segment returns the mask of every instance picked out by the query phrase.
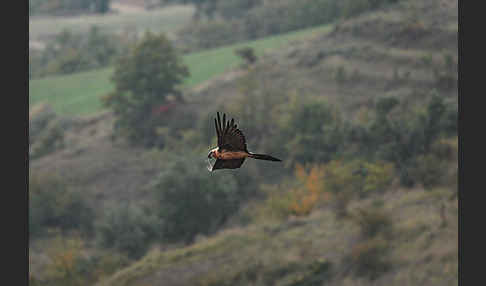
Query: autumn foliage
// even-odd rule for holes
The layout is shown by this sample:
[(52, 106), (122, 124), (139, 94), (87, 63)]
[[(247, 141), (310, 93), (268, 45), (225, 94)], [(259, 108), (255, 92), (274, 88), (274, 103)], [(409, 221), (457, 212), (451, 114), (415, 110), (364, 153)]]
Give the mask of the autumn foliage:
[(389, 163), (379, 162), (372, 163), (358, 160), (347, 162), (340, 160), (333, 160), (326, 164), (314, 164), (306, 165), (296, 164), (293, 181), (285, 186), (261, 186), (267, 190), (268, 196), (266, 203), (271, 212), (279, 217), (298, 216), (304, 216), (308, 215), (321, 204), (329, 203), (335, 210), (338, 216), (347, 216), (347, 206), (353, 197), (359, 196), (362, 197), (367, 195), (372, 192), (381, 192), (390, 186), (392, 181), (394, 169), (393, 164)]
[(290, 205), (290, 210), (292, 214), (299, 216), (308, 215), (321, 199), (327, 199), (329, 195), (324, 192), (324, 167), (320, 165), (313, 165), (307, 172), (304, 166), (297, 164), (295, 170), (295, 176), (299, 182), (299, 186), (290, 190), (292, 199)]

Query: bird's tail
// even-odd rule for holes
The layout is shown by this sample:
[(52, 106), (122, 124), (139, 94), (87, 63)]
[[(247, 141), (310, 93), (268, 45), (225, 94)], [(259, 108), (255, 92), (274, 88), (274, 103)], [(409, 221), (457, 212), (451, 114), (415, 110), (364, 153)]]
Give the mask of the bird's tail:
[(249, 157), (251, 158), (263, 160), (276, 161), (281, 161), (280, 159), (273, 157), (269, 155), (262, 154), (258, 154), (250, 153)]

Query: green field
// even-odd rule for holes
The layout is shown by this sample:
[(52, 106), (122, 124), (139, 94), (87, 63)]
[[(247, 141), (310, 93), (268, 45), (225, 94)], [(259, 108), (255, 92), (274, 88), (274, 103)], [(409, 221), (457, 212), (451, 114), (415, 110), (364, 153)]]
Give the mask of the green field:
[[(99, 111), (102, 107), (99, 98), (112, 90), (114, 86), (110, 79), (113, 71), (112, 67), (92, 71), (60, 76), (55, 76), (39, 79), (29, 81), (29, 105), (31, 106), (40, 102), (48, 102), (58, 113), (69, 115), (84, 115)], [(190, 54), (184, 56), (184, 61), (188, 65), (190, 72), (190, 76), (185, 83), (185, 87), (193, 87), (226, 71), (240, 64), (240, 58), (234, 54), (234, 49), (244, 46), (252, 46), (256, 51), (257, 55), (262, 55), (264, 51), (277, 48), (288, 43), (288, 41), (310, 36), (316, 33), (322, 33), (330, 30), (331, 26), (328, 25), (304, 30), (286, 34), (219, 48)]]

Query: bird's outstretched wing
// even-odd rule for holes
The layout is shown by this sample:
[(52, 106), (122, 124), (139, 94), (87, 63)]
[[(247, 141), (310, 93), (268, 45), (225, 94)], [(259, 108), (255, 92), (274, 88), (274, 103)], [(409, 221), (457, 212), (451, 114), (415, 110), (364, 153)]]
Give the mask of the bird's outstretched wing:
[(223, 114), (223, 120), (221, 123), (219, 112), (217, 112), (217, 118), (214, 119), (215, 123), (216, 131), (218, 139), (218, 147), (225, 150), (232, 151), (243, 151), (247, 152), (246, 140), (242, 132), (238, 129), (236, 124), (234, 123), (234, 119), (231, 119), (231, 121), (226, 121), (226, 116), (227, 115)]
[(225, 160), (217, 159), (211, 170), (212, 171), (218, 169), (235, 169), (240, 168), (243, 163), (245, 159), (246, 158), (241, 158), (243, 159), (233, 159)]

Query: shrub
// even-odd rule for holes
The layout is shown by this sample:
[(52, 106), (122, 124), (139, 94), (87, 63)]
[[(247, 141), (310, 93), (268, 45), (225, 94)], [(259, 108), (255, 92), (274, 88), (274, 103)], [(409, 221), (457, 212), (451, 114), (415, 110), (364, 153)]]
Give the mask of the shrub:
[(335, 71), (334, 74), (334, 78), (337, 84), (340, 85), (344, 84), (347, 82), (348, 78), (348, 76), (344, 67), (343, 66), (339, 66)]
[(456, 137), (453, 137), (445, 139), (440, 139), (434, 142), (431, 147), (430, 149), (430, 153), (434, 155), (443, 160), (452, 161), (457, 162), (458, 156), (458, 138)]
[(433, 73), (435, 81), (436, 86), (438, 89), (447, 91), (457, 87), (458, 76), (457, 71), (457, 64), (452, 55), (450, 54), (444, 54), (443, 58), (443, 62), (437, 67), (433, 68)]
[(49, 122), (45, 128), (38, 136), (35, 141), (29, 147), (29, 155), (30, 159), (35, 159), (48, 154), (56, 150), (60, 149), (64, 147), (64, 129), (60, 120), (54, 120)]
[(96, 226), (97, 230), (98, 240), (102, 247), (111, 248), (118, 250), (132, 258), (138, 258), (143, 255), (148, 248), (149, 244), (159, 237), (160, 227), (161, 222), (156, 216), (144, 211), (137, 207), (125, 205), (109, 210), (105, 215), (101, 222)]
[(344, 218), (348, 216), (349, 214), (347, 208), (353, 197), (353, 193), (351, 191), (347, 190), (333, 195), (333, 205), (332, 203), (333, 210), (337, 218)]
[(196, 160), (191, 157), (175, 158), (159, 176), (154, 182), (154, 190), (157, 203), (158, 214), (162, 222), (162, 237), (168, 241), (183, 241), (190, 244), (198, 233), (209, 234), (216, 230), (234, 213), (238, 210), (239, 204), (244, 194), (238, 192), (238, 184), (233, 176), (223, 171), (208, 173), (203, 160)]
[(244, 47), (235, 50), (235, 53), (242, 58), (245, 62), (245, 63), (250, 65), (256, 62), (257, 58), (255, 54), (254, 49), (250, 47)]
[[(344, 217), (348, 215), (347, 210), (347, 206), (353, 197), (363, 192), (364, 189), (368, 190), (379, 190), (390, 183), (392, 176), (386, 174), (380, 166), (369, 163), (364, 163), (360, 161), (355, 161), (344, 163), (340, 161), (332, 161), (324, 165), (312, 165), (307, 167), (297, 164), (295, 168), (295, 174), (291, 184), (288, 183), (282, 184), (288, 187), (274, 186), (264, 186), (263, 189), (267, 194), (267, 198), (265, 202), (267, 215), (279, 218), (286, 218), (291, 215), (302, 216), (310, 214), (314, 208), (321, 203), (330, 201), (338, 217)], [(368, 173), (361, 174), (359, 166), (366, 166), (372, 170)], [(385, 178), (379, 178), (381, 174)]]
[(415, 181), (422, 184), (426, 188), (428, 189), (440, 183), (442, 179), (446, 173), (447, 167), (447, 162), (437, 156), (433, 154), (429, 154), (425, 155), (421, 155), (416, 158), (414, 162), (415, 163), (412, 170), (412, 176)]
[(39, 104), (33, 106), (29, 112), (29, 145), (35, 142), (42, 130), (47, 126), (50, 121), (56, 117), (56, 115), (51, 106), (43, 103)]
[(100, 252), (99, 250), (95, 253), (87, 255), (84, 241), (76, 237), (68, 239), (60, 236), (51, 240), (50, 246), (47, 250), (46, 253), (49, 258), (49, 262), (46, 266), (46, 270), (43, 274), (42, 284), (38, 280), (39, 284), (34, 285), (93, 285), (98, 281), (107, 275), (109, 275), (122, 268), (128, 266), (130, 260), (124, 254), (108, 252)]
[(325, 165), (324, 170), (325, 174), (324, 179), (324, 189), (332, 194), (332, 206), (335, 212), (338, 217), (344, 217), (348, 215), (347, 211), (347, 207), (353, 196), (360, 193), (359, 192), (362, 188), (362, 178), (354, 172), (355, 168), (355, 162), (345, 163), (341, 161), (334, 160)]
[(323, 176), (324, 178), (324, 172), (321, 166), (314, 165), (310, 169), (308, 173), (305, 171), (304, 167), (300, 165), (296, 165), (295, 176), (299, 183), (299, 186), (290, 190), (291, 198), (290, 210), (292, 214), (299, 216), (308, 215), (321, 199), (323, 199), (324, 185)]
[(90, 260), (83, 255), (84, 249), (84, 243), (80, 238), (66, 239), (61, 237), (57, 237), (52, 244), (52, 245), (47, 251), (47, 255), (50, 259), (50, 263), (47, 265), (45, 273), (45, 279), (48, 285), (69, 285), (78, 286), (91, 284), (93, 278), (90, 273), (84, 273), (83, 267)]
[(261, 185), (261, 191), (266, 195), (266, 199), (257, 207), (252, 212), (250, 216), (259, 218), (264, 219), (278, 219), (276, 220), (286, 219), (293, 214), (292, 207), (292, 196), (290, 192), (284, 187), (280, 185)]
[(359, 226), (361, 230), (361, 234), (366, 238), (372, 238), (378, 235), (383, 235), (387, 236), (391, 234), (392, 228), (392, 222), (390, 216), (382, 207), (378, 201), (375, 205), (367, 209), (358, 209), (357, 213), (354, 214), (353, 219)]
[(364, 163), (364, 167), (366, 170), (366, 174), (364, 183), (364, 187), (363, 191), (367, 193), (375, 191), (380, 192), (384, 191), (388, 186), (390, 186), (394, 177), (394, 167), (392, 163), (380, 162), (375, 164), (371, 163)]
[(417, 178), (415, 169), (418, 163), (418, 156), (422, 156), (430, 153), (432, 144), (438, 139), (453, 135), (455, 123), (454, 117), (456, 113), (453, 108), (448, 108), (443, 99), (436, 92), (430, 93), (430, 100), (424, 111), (406, 112), (394, 112), (400, 103), (397, 99), (392, 97), (379, 99), (376, 104), (376, 112), (374, 120), (366, 127), (360, 130), (356, 129), (354, 133), (364, 148), (361, 148), (360, 152), (366, 154), (366, 157), (385, 161), (393, 163), (400, 177), (400, 181), (404, 186), (411, 187), (417, 182)]
[(389, 243), (384, 239), (380, 237), (374, 237), (376, 238), (367, 239), (354, 245), (351, 251), (351, 258), (357, 275), (367, 277), (372, 280), (376, 279), (390, 268), (389, 263), (386, 258), (389, 251)]
[(37, 158), (64, 147), (64, 120), (58, 118), (50, 106), (45, 104), (40, 104), (33, 107), (31, 111), (29, 111), (29, 159), (35, 159)]
[(34, 174), (29, 176), (29, 237), (31, 238), (44, 233), (48, 227), (59, 228), (64, 231), (74, 229), (80, 230), (90, 234), (94, 217), (94, 213), (85, 199), (80, 192), (76, 192), (69, 190), (66, 184), (58, 177), (52, 175), (42, 174)]
[(98, 281), (102, 280), (104, 277), (108, 277), (117, 271), (125, 267), (129, 266), (132, 261), (124, 254), (117, 251), (109, 251), (107, 252), (98, 252), (90, 259), (89, 263), (82, 273), (92, 273), (90, 274), (96, 277), (94, 278)]
[(334, 194), (347, 191), (353, 191), (357, 192), (360, 188), (361, 180), (359, 176), (355, 172), (358, 161), (354, 162), (348, 162), (346, 163), (340, 160), (333, 160), (325, 165), (324, 172), (325, 170), (325, 189), (330, 192)]
[(285, 121), (283, 121), (281, 135), (283, 137), (281, 142), (286, 142), (285, 148), (289, 156), (288, 160), (289, 164), (293, 164), (298, 163), (302, 164), (311, 163), (325, 163), (338, 156), (343, 147), (343, 143), (346, 133), (346, 126), (342, 120), (340, 112), (325, 102), (321, 101), (312, 102), (301, 99), (295, 101), (290, 103), (287, 111), (289, 118)]

